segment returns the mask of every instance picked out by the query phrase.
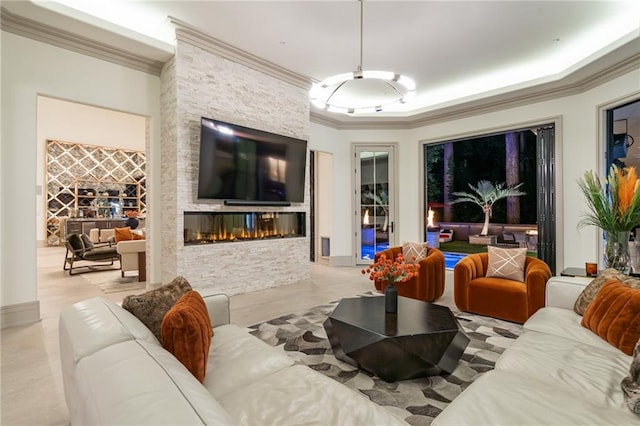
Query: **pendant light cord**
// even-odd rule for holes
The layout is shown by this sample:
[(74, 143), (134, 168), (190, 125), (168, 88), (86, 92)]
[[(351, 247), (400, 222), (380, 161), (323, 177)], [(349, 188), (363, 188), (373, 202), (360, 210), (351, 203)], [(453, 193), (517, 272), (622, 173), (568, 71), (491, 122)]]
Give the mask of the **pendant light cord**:
[(360, 60), (359, 64), (358, 71), (362, 71), (363, 67), (363, 10), (364, 0), (359, 0), (360, 2)]

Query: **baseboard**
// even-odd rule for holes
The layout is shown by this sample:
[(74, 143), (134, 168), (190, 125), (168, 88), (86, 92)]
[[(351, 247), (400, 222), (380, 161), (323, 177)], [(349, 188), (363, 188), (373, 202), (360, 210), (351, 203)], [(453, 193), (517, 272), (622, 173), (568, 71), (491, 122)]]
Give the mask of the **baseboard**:
[(330, 258), (330, 262), (331, 266), (344, 267), (354, 266), (353, 259), (351, 256), (333, 256)]
[(332, 266), (330, 257), (325, 256), (321, 256), (316, 259), (316, 263), (321, 265)]
[(40, 321), (40, 310), (39, 301), (36, 301), (10, 305), (0, 307), (0, 328), (2, 329), (15, 326), (34, 323)]

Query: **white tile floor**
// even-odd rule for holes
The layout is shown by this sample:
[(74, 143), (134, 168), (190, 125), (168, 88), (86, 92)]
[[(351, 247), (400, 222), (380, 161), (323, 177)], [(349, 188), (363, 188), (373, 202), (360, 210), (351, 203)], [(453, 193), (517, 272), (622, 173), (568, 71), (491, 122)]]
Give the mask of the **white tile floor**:
[[(118, 302), (128, 293), (113, 293), (105, 295), (82, 275), (70, 276), (62, 270), (64, 248), (45, 247), (38, 249), (38, 295), (41, 311), (41, 321), (35, 324), (4, 329), (1, 333), (1, 392), (0, 425), (59, 425), (68, 424), (69, 418), (63, 391), (58, 344), (58, 317), (63, 307), (93, 296), (102, 296)], [(236, 324), (247, 326), (286, 314), (300, 311), (344, 297), (354, 296), (373, 289), (371, 282), (360, 273), (361, 268), (351, 267), (335, 268), (314, 264), (311, 266), (312, 276), (310, 280), (261, 291), (236, 295), (231, 298), (231, 320)], [(437, 303), (453, 307), (452, 272), (447, 270), (445, 294)], [(119, 275), (119, 270), (89, 274), (111, 274), (115, 280)]]

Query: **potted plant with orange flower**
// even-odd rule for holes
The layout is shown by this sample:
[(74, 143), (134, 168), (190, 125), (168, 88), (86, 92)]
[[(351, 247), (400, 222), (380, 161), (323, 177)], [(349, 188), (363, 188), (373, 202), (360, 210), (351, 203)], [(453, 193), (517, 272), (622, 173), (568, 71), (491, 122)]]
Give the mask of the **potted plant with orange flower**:
[(612, 164), (606, 185), (601, 184), (600, 178), (592, 171), (586, 172), (578, 184), (586, 199), (589, 210), (578, 224), (579, 228), (589, 225), (597, 226), (603, 230), (606, 238), (604, 256), (604, 263), (607, 268), (614, 268), (626, 274), (630, 272), (630, 259), (628, 242), (630, 233), (635, 227), (640, 226), (640, 184), (635, 167), (620, 168)]
[(402, 283), (418, 275), (418, 265), (410, 263), (406, 263), (403, 256), (400, 252), (395, 259), (387, 258), (385, 254), (381, 254), (372, 265), (362, 270), (362, 274), (369, 274), (369, 279), (373, 281), (378, 280), (388, 283), (385, 289), (385, 310), (389, 313), (397, 313), (397, 290), (395, 286), (398, 283)]

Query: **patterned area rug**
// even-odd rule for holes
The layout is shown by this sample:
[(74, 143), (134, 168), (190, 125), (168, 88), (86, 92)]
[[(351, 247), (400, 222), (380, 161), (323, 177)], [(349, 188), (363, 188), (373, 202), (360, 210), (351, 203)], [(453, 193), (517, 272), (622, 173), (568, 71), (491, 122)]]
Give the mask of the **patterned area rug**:
[[(359, 392), (374, 402), (391, 411), (412, 425), (427, 425), (455, 398), (475, 380), (486, 371), (492, 370), (498, 357), (523, 331), (521, 325), (482, 316), (453, 311), (461, 325), (471, 340), (453, 374), (388, 383), (335, 358), (332, 351), (322, 324), (337, 305), (338, 301), (313, 308), (307, 312), (287, 315), (249, 327), (251, 333), (295, 359), (297, 363), (306, 365)], [(367, 294), (362, 296), (381, 297), (373, 294)]]

